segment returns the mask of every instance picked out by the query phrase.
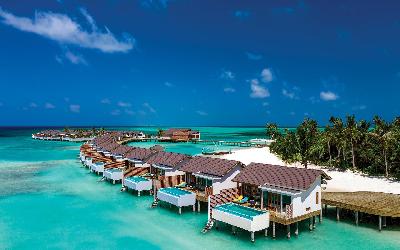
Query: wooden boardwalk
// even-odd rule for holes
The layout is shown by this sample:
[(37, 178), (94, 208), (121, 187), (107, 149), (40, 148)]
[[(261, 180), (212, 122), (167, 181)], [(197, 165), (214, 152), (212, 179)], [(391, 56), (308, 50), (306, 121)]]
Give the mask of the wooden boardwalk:
[(336, 207), (337, 215), (337, 220), (340, 221), (340, 210), (344, 209), (352, 211), (355, 213), (355, 219), (357, 226), (359, 221), (359, 212), (374, 215), (379, 216), (379, 230), (383, 229), (382, 228), (382, 219), (383, 221), (383, 225), (386, 226), (386, 217), (400, 218), (400, 195), (376, 192), (359, 191), (361, 192), (324, 192), (322, 195), (322, 204), (325, 204), (325, 211), (328, 205)]
[(390, 194), (386, 193), (372, 192), (324, 192), (322, 198), (322, 203), (328, 205), (339, 207), (345, 209), (362, 212), (374, 215), (392, 217), (400, 217), (400, 195)]

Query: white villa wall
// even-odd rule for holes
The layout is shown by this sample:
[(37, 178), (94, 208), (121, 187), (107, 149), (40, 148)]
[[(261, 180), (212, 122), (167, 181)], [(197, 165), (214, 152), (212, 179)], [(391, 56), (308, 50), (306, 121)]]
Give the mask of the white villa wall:
[[(321, 210), (321, 177), (318, 177), (314, 183), (312, 184), (308, 190), (297, 195), (292, 197), (293, 211), (293, 217), (301, 216), (302, 215), (316, 211)], [(316, 203), (316, 195), (317, 191), (319, 194), (318, 196), (319, 200), (317, 205)], [(307, 212), (307, 208), (311, 208), (308, 210)]]
[(240, 166), (237, 166), (234, 168), (229, 172), (221, 179), (213, 180), (213, 195), (218, 194), (219, 194), (221, 190), (225, 189), (236, 188), (237, 186), (237, 182), (233, 182), (232, 179), (240, 172), (241, 168)]
[(172, 176), (183, 175), (186, 174), (182, 171), (176, 170), (166, 170), (165, 172), (165, 176)]

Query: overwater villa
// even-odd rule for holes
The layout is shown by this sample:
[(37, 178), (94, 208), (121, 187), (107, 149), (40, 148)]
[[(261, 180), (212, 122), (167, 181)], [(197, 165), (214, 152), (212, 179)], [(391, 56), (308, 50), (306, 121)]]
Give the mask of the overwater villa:
[[(250, 213), (253, 214), (255, 210), (269, 213), (269, 219), (272, 223), (272, 236), (275, 237), (275, 222), (287, 226), (287, 237), (290, 238), (290, 224), (296, 224), (295, 234), (298, 235), (298, 222), (309, 219), (311, 231), (315, 226), (315, 216), (322, 216), (321, 211), (321, 187), (322, 179), (330, 179), (323, 171), (311, 169), (297, 168), (256, 163), (251, 163), (242, 170), (233, 180), (238, 183), (237, 188), (241, 195), (234, 200), (224, 201), (227, 203), (231, 202), (237, 204), (231, 207), (220, 202), (221, 197), (215, 196), (210, 198), (210, 210), (211, 218), (217, 221), (221, 221), (247, 230), (252, 227), (245, 228), (235, 222), (237, 219), (237, 210), (243, 212), (246, 216), (239, 215), (242, 219), (249, 214), (242, 208), (237, 206), (238, 205), (252, 208)], [(254, 241), (254, 231), (252, 231), (252, 241)], [(248, 219), (250, 224), (254, 222), (252, 219)]]
[(126, 169), (124, 172), (124, 177), (122, 185), (127, 189), (134, 190), (138, 192), (139, 197), (142, 191), (151, 191), (152, 189), (153, 183), (150, 175), (148, 175), (150, 168), (150, 164), (146, 162), (146, 159), (159, 152), (153, 149), (139, 148), (133, 148), (130, 152), (126, 154)]
[(200, 140), (200, 131), (198, 131), (186, 128), (171, 128), (169, 129), (161, 132), (161, 134), (158, 139), (158, 140), (163, 141), (184, 142), (199, 140)]
[(117, 161), (122, 161), (127, 160), (126, 156), (129, 152), (133, 150), (135, 148), (128, 146), (124, 145), (120, 145), (114, 149), (112, 149), (110, 153), (111, 153), (112, 157)]
[(157, 206), (159, 200), (177, 206), (179, 209), (179, 213), (181, 213), (181, 207), (192, 206), (195, 210), (196, 195), (195, 193), (180, 189), (181, 188), (175, 187), (184, 183), (184, 171), (179, 170), (183, 163), (191, 158), (189, 157), (191, 156), (183, 154), (166, 152), (159, 152), (149, 158), (145, 161), (150, 164), (150, 174), (152, 174), (154, 179), (153, 186), (155, 190), (154, 195), (154, 202), (152, 206)]
[(221, 190), (233, 188), (237, 187), (237, 183), (232, 180), (241, 170), (244, 166), (241, 162), (216, 158), (196, 156), (187, 161), (181, 166), (179, 170), (185, 172), (185, 181), (187, 185), (185, 189), (196, 193), (197, 205), (198, 212), (200, 209), (200, 202), (208, 203), (208, 196), (219, 194)]

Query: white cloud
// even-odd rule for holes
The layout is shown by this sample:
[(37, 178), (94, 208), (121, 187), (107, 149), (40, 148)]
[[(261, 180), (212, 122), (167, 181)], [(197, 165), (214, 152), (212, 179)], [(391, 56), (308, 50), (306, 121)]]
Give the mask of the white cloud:
[(364, 110), (368, 107), (365, 105), (360, 105), (356, 106), (352, 106), (354, 107), (351, 109), (356, 110)]
[(131, 103), (127, 102), (120, 101), (116, 104), (120, 107), (131, 107), (132, 106)]
[(235, 74), (231, 71), (227, 70), (223, 70), (223, 71), (220, 76), (221, 79), (231, 80), (235, 79)]
[(38, 106), (36, 103), (32, 102), (29, 104), (30, 109), (31, 108), (37, 108)]
[(298, 100), (299, 98), (298, 91), (299, 93), (299, 88), (295, 87), (293, 88), (291, 89), (293, 90), (285, 89), (287, 88), (282, 89), (282, 95), (290, 99), (294, 99)]
[(173, 84), (169, 82), (165, 82), (164, 85), (167, 87), (173, 87), (174, 85)]
[(320, 92), (320, 98), (325, 101), (333, 101), (338, 99), (339, 97), (338, 95), (333, 92), (329, 91), (324, 91)]
[(264, 102), (263, 101), (262, 106), (267, 107), (265, 106), (269, 106), (269, 103), (268, 102)]
[(246, 55), (249, 60), (260, 60), (264, 57), (263, 56), (259, 54), (255, 54), (248, 52), (246, 52)]
[(83, 56), (79, 54), (75, 54), (69, 51), (68, 50), (65, 54), (65, 58), (69, 60), (71, 63), (76, 64), (80, 64), (87, 65), (87, 62)]
[(208, 113), (204, 111), (199, 110), (195, 112), (197, 113), (197, 114), (201, 116), (207, 116), (208, 114)]
[(124, 39), (117, 39), (106, 27), (104, 31), (100, 31), (97, 27), (92, 17), (85, 11), (81, 11), (89, 23), (92, 27), (91, 31), (84, 30), (81, 25), (67, 15), (48, 12), (36, 12), (34, 18), (20, 17), (15, 15), (0, 8), (0, 15), (4, 24), (11, 26), (22, 31), (34, 33), (58, 42), (61, 44), (68, 44), (78, 46), (84, 48), (97, 49), (105, 53), (124, 52), (130, 51), (134, 46), (134, 39), (126, 35)]
[(110, 99), (106, 98), (103, 99), (99, 102), (102, 104), (111, 104), (111, 103)]
[(76, 113), (80, 113), (80, 107), (81, 109), (80, 105), (75, 104), (71, 104), (70, 106), (69, 104), (69, 108), (71, 112)]
[(228, 93), (232, 93), (236, 92), (236, 89), (230, 87), (226, 87), (225, 89), (224, 87), (224, 92)]
[(269, 90), (265, 87), (261, 85), (257, 79), (252, 79), (250, 82), (251, 91), (250, 96), (252, 98), (265, 98), (270, 96)]
[(149, 103), (145, 102), (144, 104), (143, 102), (143, 106), (148, 109), (151, 113), (156, 113), (156, 111)]
[(54, 105), (51, 103), (47, 103), (49, 102), (45, 103), (45, 109), (55, 109), (55, 105)]
[(270, 68), (266, 68), (262, 70), (261, 75), (261, 80), (266, 83), (273, 81), (273, 74), (271, 69)]

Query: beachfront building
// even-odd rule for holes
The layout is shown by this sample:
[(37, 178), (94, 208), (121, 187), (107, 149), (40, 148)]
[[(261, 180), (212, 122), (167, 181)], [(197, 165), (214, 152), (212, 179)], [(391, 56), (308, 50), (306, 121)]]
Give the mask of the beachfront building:
[(184, 172), (179, 169), (186, 161), (190, 159), (190, 156), (184, 154), (165, 152), (159, 152), (149, 158), (145, 161), (152, 166), (150, 166), (150, 173), (153, 177), (154, 199), (153, 207), (158, 206), (158, 201), (162, 201), (177, 206), (181, 214), (181, 207), (192, 206), (195, 210), (196, 195), (195, 193), (181, 189), (177, 187), (182, 185), (184, 181)]
[(200, 211), (200, 202), (208, 203), (208, 196), (219, 194), (221, 190), (235, 188), (238, 184), (231, 180), (240, 172), (244, 165), (238, 161), (207, 157), (196, 156), (187, 161), (181, 166), (179, 170), (185, 172), (185, 181), (187, 185), (186, 189), (196, 193), (197, 207), (198, 211)]
[(171, 128), (169, 129), (161, 132), (161, 134), (158, 139), (161, 141), (165, 141), (184, 142), (191, 141), (200, 140), (200, 131), (193, 130), (188, 128)]
[[(323, 178), (330, 179), (324, 172), (320, 170), (280, 166), (257, 163), (251, 163), (242, 170), (233, 180), (238, 183), (238, 188), (245, 202), (238, 202), (242, 205), (260, 210), (269, 212), (269, 218), (272, 223), (272, 236), (275, 237), (275, 222), (287, 226), (287, 235), (290, 239), (290, 225), (296, 223), (296, 229), (295, 234), (298, 235), (298, 222), (306, 219), (310, 219), (310, 231), (315, 227), (315, 220), (316, 216), (321, 216), (321, 183)], [(220, 204), (213, 204), (215, 206)]]

